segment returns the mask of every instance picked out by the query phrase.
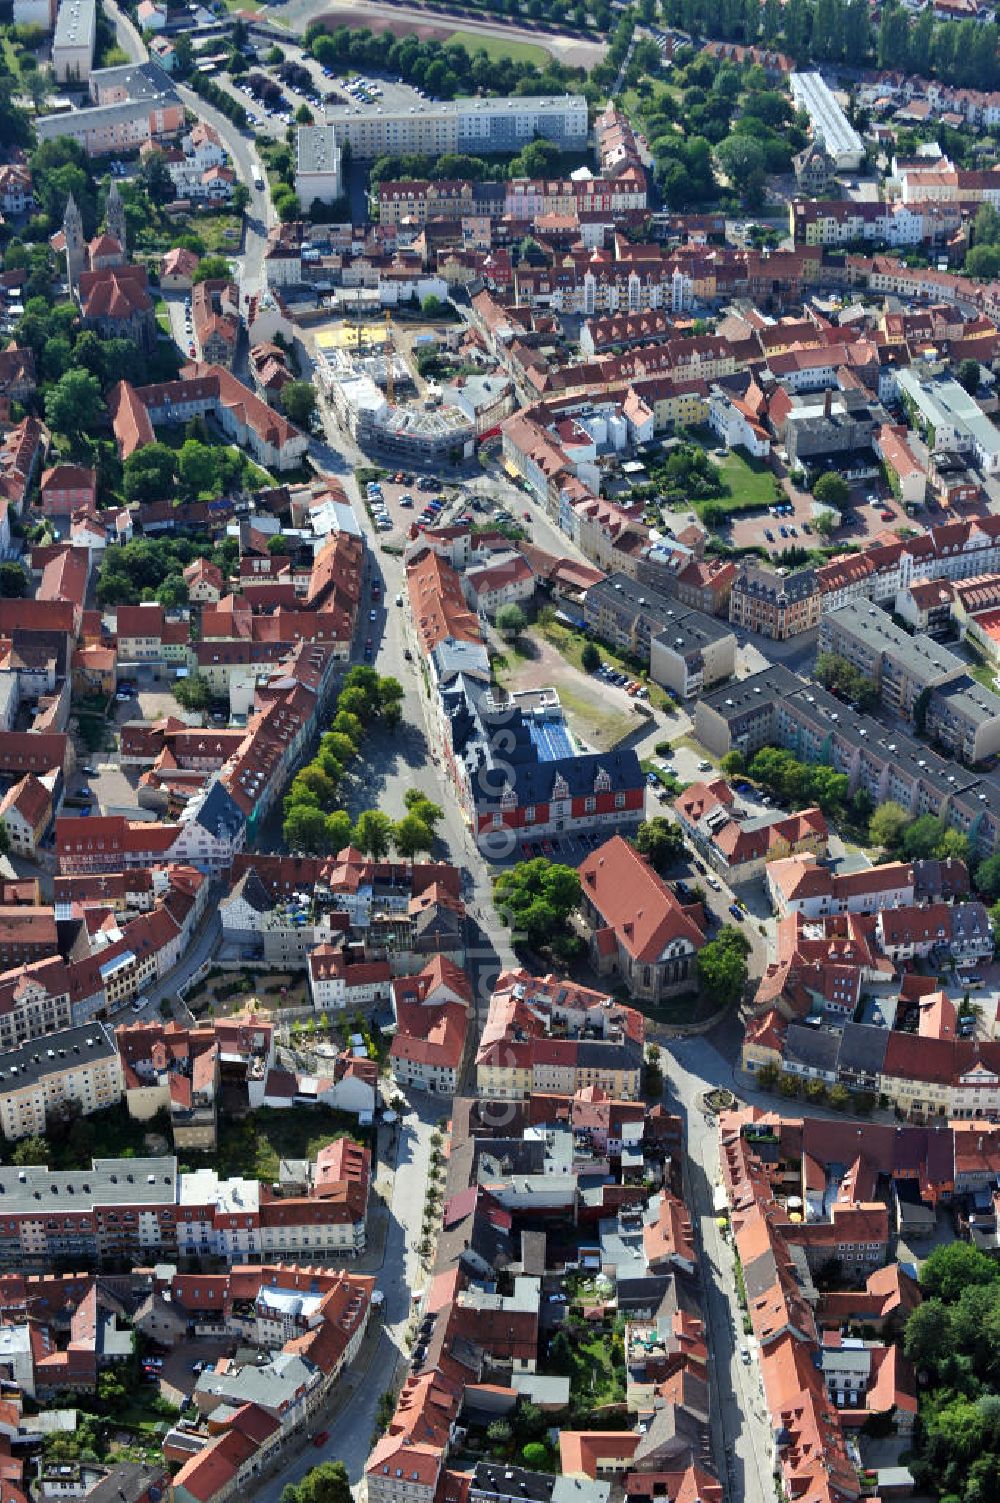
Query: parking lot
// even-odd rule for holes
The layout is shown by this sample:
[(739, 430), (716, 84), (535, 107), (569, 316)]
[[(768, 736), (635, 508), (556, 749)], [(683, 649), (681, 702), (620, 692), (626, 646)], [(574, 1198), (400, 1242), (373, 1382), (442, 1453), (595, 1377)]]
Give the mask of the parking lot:
[(377, 484), (377, 490), (369, 490), (367, 499), (378, 530), (387, 543), (399, 543), (405, 540), (415, 522), (431, 526), (450, 525), (465, 517), (481, 524), (491, 521), (512, 522), (519, 519), (509, 505), (494, 505), (492, 498), (482, 496), (463, 484), (441, 483), (440, 478), (416, 475), (408, 471), (397, 471)]
[(789, 490), (782, 501), (761, 511), (739, 515), (731, 523), (729, 540), (735, 547), (761, 547), (776, 556), (788, 548), (799, 546), (808, 549), (821, 545), (824, 540), (815, 530), (815, 517), (824, 509), (808, 493)]
[[(269, 64), (264, 61), (272, 43), (261, 42), (259, 59), (251, 61), (248, 77), (238, 81), (221, 72), (214, 80), (248, 110), (250, 125), (268, 134), (280, 134), (303, 103), (313, 110), (347, 105), (359, 113), (369, 110), (409, 110), (426, 97), (423, 92), (394, 77), (355, 75), (348, 79), (324, 68), (304, 49), (283, 41), (280, 45), (285, 60), (280, 64)], [(264, 101), (246, 85), (251, 75), (262, 75), (281, 92), (277, 96), (272, 91)], [(300, 80), (293, 83), (283, 76), (290, 66), (305, 69), (309, 76), (308, 84)]]
[(912, 520), (885, 484), (872, 480), (852, 488), (845, 514), (847, 520), (839, 523), (828, 540), (816, 528), (816, 517), (831, 510), (786, 478), (783, 482), (783, 499), (765, 509), (736, 516), (730, 524), (727, 538), (733, 546), (762, 548), (775, 558), (789, 548), (801, 547), (808, 550), (836, 543), (868, 544), (884, 533), (904, 525), (922, 531), (920, 520)]

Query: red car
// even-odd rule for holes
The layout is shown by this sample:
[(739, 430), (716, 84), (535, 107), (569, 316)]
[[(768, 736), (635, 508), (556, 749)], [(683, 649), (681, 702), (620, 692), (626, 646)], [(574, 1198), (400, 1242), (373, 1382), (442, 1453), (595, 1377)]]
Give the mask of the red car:
[(329, 1431), (324, 1429), (316, 1434), (313, 1439), (313, 1443), (317, 1448), (321, 1447), (329, 1441)]

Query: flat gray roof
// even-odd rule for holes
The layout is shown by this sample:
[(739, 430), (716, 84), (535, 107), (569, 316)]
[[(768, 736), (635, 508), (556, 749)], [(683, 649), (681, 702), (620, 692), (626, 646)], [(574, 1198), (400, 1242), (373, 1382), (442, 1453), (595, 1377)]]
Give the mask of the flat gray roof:
[(101, 1205), (132, 1204), (174, 1204), (176, 1200), (177, 1160), (172, 1156), (128, 1159), (94, 1159), (90, 1169), (54, 1173), (44, 1166), (0, 1167), (0, 1213), (57, 1212), (60, 1207), (87, 1210)]
[(94, 1022), (41, 1037), (0, 1055), (0, 1093), (18, 1090), (35, 1084), (46, 1077), (96, 1061), (113, 1058), (118, 1054), (115, 1043), (102, 1023)]
[(53, 40), (53, 47), (93, 46), (96, 36), (96, 0), (62, 0), (58, 10)]
[(965, 666), (960, 658), (946, 647), (924, 634), (912, 636), (894, 622), (887, 612), (868, 601), (850, 601), (824, 616), (821, 628), (821, 639), (827, 625), (846, 632), (873, 652), (899, 660), (913, 675), (931, 681), (935, 678), (962, 672)]

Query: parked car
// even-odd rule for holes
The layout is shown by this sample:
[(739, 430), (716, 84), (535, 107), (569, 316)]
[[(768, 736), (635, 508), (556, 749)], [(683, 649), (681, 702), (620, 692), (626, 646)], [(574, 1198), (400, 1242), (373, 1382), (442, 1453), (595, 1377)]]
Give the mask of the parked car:
[(313, 1441), (314, 1446), (318, 1448), (326, 1444), (329, 1440), (329, 1431), (325, 1429), (319, 1432), (314, 1436)]

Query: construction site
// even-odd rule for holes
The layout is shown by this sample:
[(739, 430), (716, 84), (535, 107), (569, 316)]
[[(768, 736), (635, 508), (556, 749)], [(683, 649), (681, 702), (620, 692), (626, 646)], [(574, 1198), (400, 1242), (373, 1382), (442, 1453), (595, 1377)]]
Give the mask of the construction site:
[(318, 377), (338, 417), (367, 455), (419, 468), (435, 469), (446, 462), (458, 462), (473, 455), (476, 442), (476, 423), (447, 399), (441, 387), (432, 382), (419, 383), (407, 358), (397, 346), (391, 313), (387, 311), (383, 322), (345, 322), (319, 332), (315, 340)]

